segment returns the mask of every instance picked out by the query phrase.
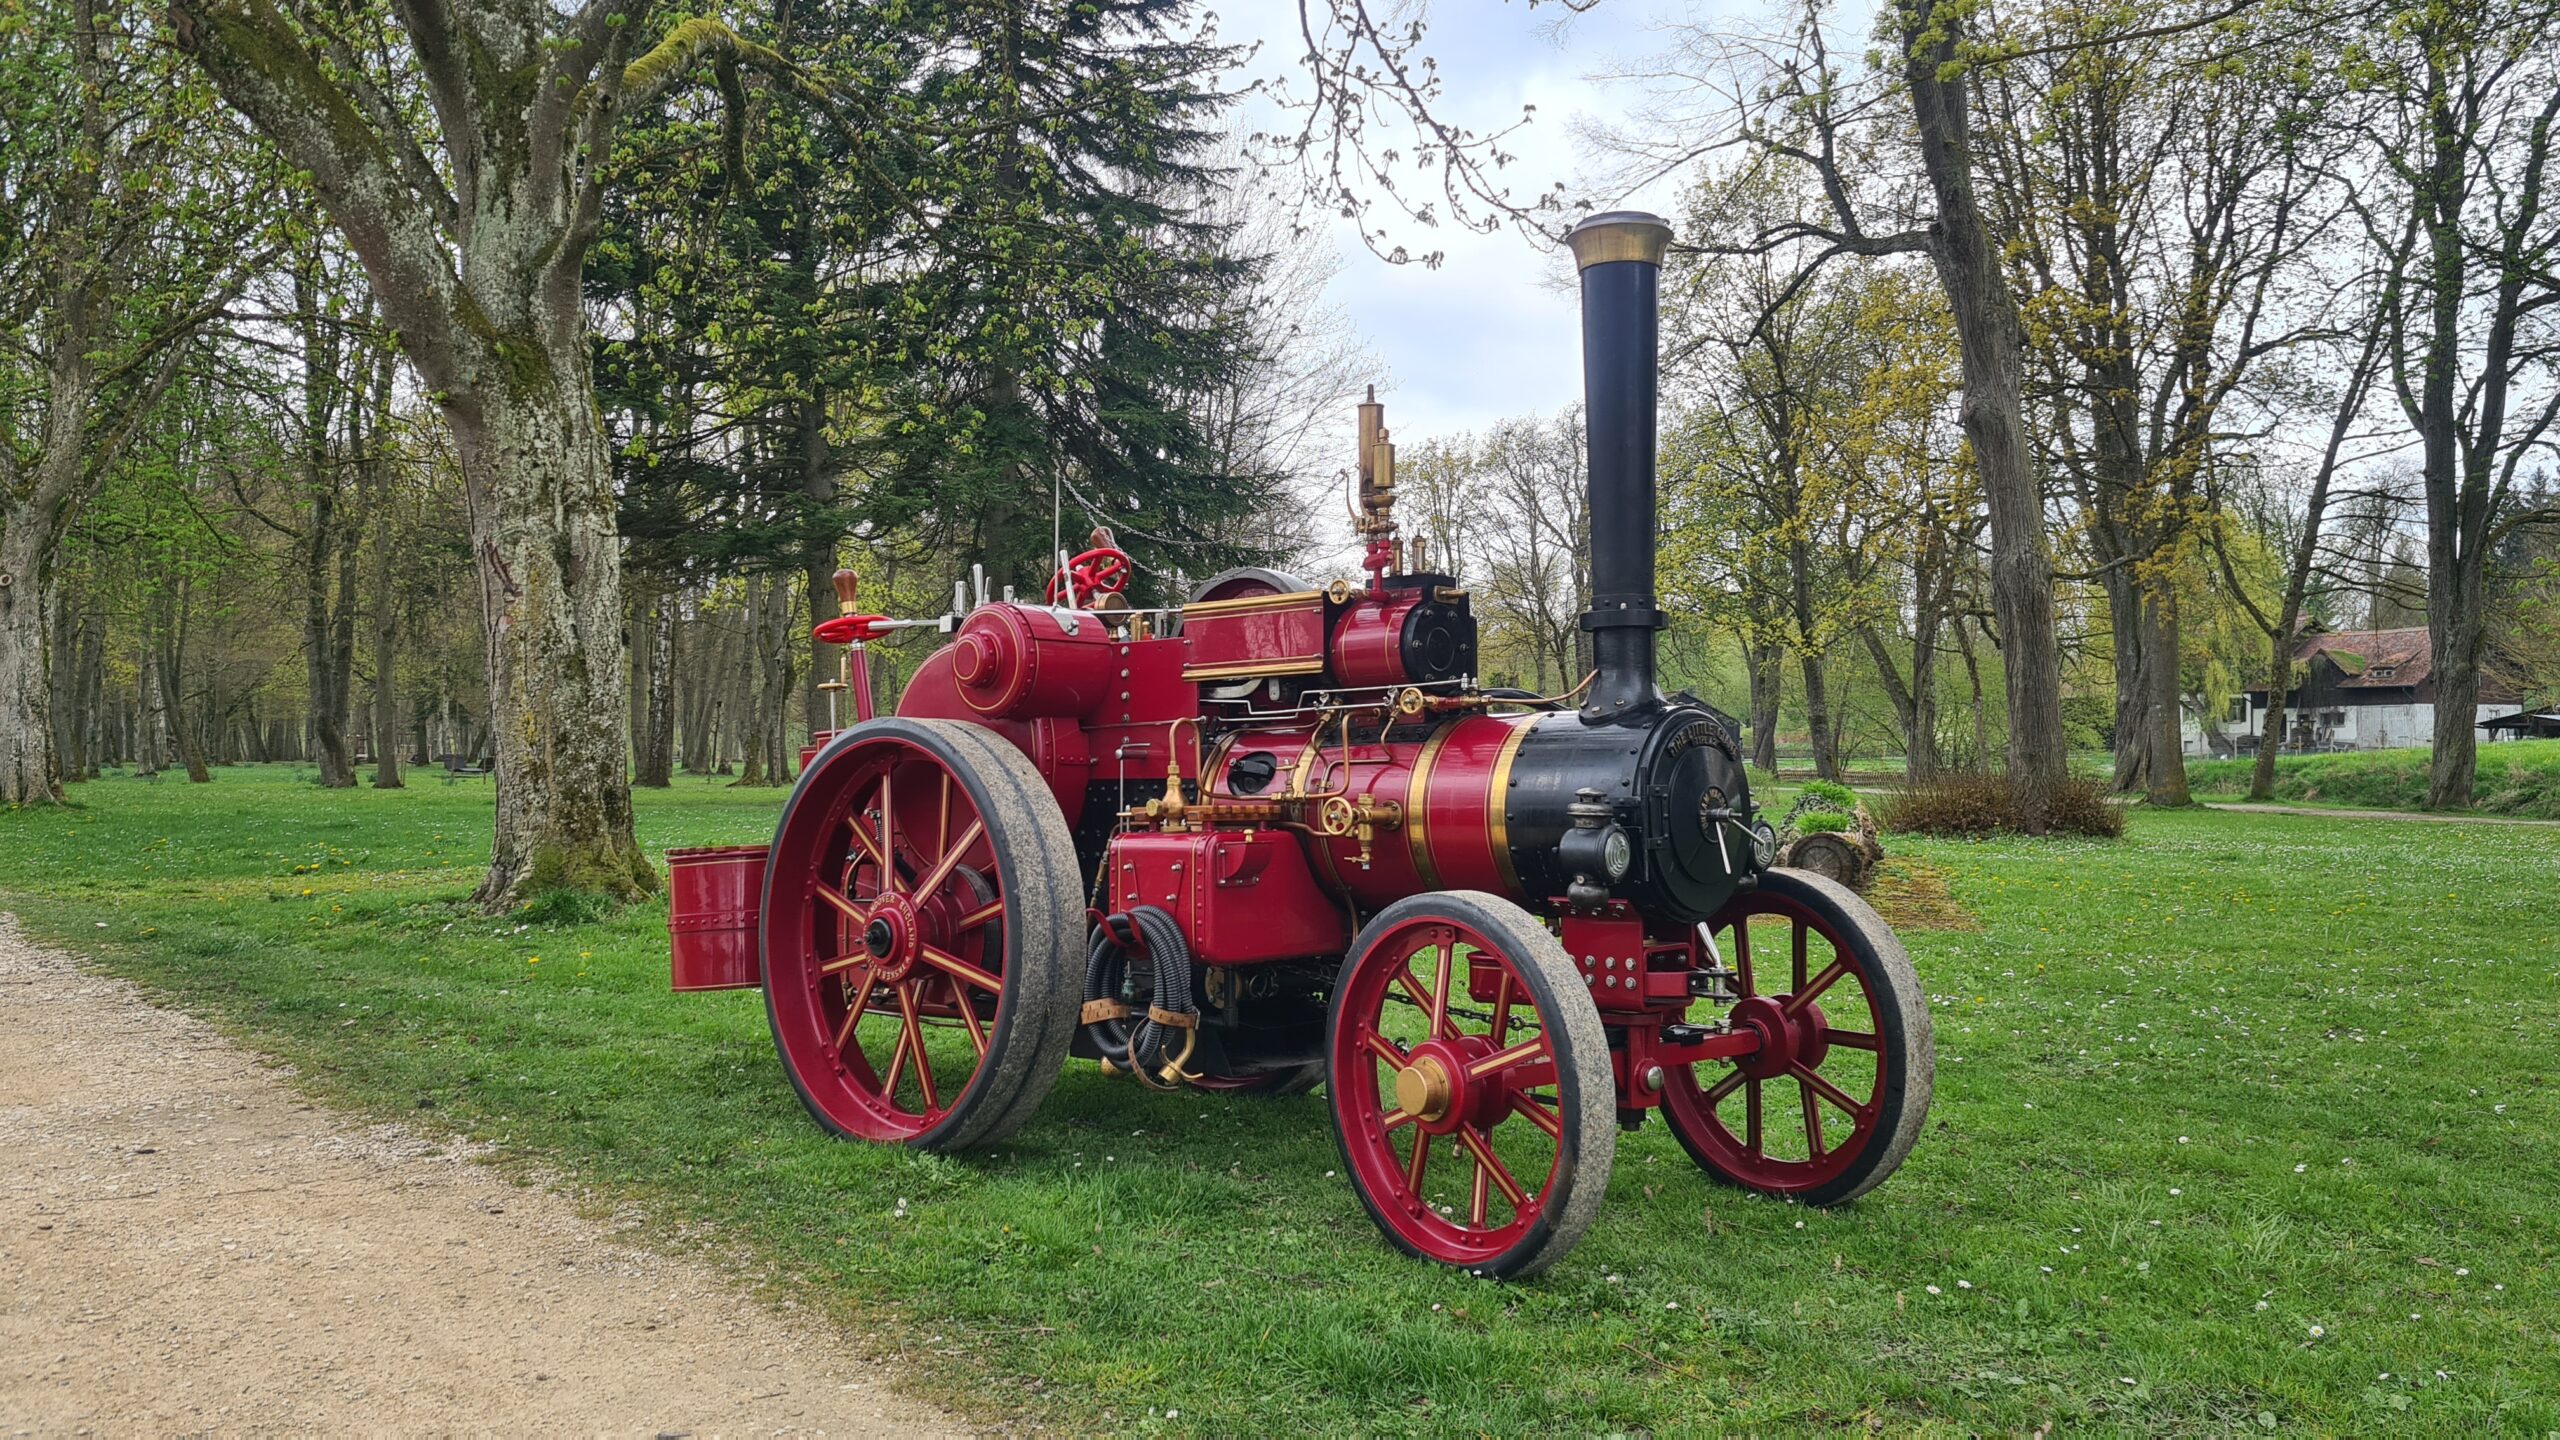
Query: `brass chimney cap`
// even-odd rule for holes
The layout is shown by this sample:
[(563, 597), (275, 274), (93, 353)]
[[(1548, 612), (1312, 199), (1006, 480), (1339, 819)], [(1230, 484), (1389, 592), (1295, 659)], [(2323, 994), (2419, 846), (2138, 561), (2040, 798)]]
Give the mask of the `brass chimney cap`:
[(1632, 261), (1660, 266), (1673, 235), (1672, 227), (1659, 216), (1639, 211), (1612, 211), (1589, 216), (1568, 230), (1564, 240), (1573, 250), (1578, 270), (1605, 263)]

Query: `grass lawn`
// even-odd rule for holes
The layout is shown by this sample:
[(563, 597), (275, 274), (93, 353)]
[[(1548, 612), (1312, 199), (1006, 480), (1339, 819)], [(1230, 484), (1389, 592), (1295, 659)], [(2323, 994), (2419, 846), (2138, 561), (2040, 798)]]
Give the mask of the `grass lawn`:
[[(2424, 808), (2431, 751), (2421, 748), (2317, 755), (2278, 756), (2273, 794), (2278, 801), (2406, 810)], [(2483, 744), (2477, 750), (2474, 808), (2481, 813), (2560, 819), (2560, 740), (2520, 740)], [(2200, 799), (2235, 798), (2247, 795), (2255, 764), (2253, 758), (2189, 762), (2190, 787)]]
[[(2560, 833), (2218, 812), (2134, 813), (2124, 843), (1911, 843), (1983, 927), (1908, 936), (1938, 1015), (1938, 1107), (1911, 1164), (1872, 1197), (1832, 1214), (1750, 1199), (1705, 1183), (1658, 1124), (1623, 1139), (1608, 1204), (1583, 1247), (1542, 1281), (1503, 1288), (1402, 1260), (1376, 1236), (1338, 1168), (1323, 1101), (1152, 1096), (1078, 1062), (1016, 1143), (954, 1160), (822, 1140), (779, 1073), (756, 994), (668, 995), (662, 909), (644, 906), (596, 923), (491, 921), (463, 903), (486, 852), (486, 783), (323, 794), (284, 770), (223, 770), (209, 787), (110, 780), (77, 788), (75, 809), (0, 813), (0, 907), (300, 1068), (300, 1083), (349, 1108), (494, 1141), (503, 1165), (648, 1213), (669, 1246), (706, 1246), (784, 1299), (843, 1315), (905, 1349), (913, 1389), (978, 1414), (1080, 1427), (1217, 1433), (1794, 1430), (1875, 1420), (1891, 1430), (2396, 1433), (2560, 1430), (2560, 995)], [(639, 799), (650, 847), (765, 839), (779, 796), (690, 785)]]

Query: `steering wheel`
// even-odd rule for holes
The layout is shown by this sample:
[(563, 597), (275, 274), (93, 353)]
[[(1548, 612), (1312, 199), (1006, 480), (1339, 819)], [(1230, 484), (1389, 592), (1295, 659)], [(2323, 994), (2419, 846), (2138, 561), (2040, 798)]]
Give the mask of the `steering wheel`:
[(1073, 557), (1065, 568), (1053, 575), (1046, 589), (1046, 602), (1052, 605), (1064, 604), (1069, 597), (1069, 581), (1075, 597), (1122, 593), (1132, 573), (1132, 562), (1126, 552), (1115, 547), (1104, 546), (1087, 550)]

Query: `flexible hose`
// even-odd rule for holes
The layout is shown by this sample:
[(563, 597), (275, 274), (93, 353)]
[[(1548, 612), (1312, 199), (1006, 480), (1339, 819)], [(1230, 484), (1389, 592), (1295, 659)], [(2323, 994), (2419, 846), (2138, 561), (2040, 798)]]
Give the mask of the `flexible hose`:
[[(1126, 914), (1144, 939), (1146, 957), (1153, 975), (1152, 1005), (1169, 1012), (1198, 1017), (1192, 998), (1192, 959), (1185, 936), (1172, 916), (1157, 906), (1138, 906)], [(1130, 1016), (1096, 1021), (1087, 1027), (1104, 1056), (1125, 1068), (1153, 1070), (1183, 1050), (1186, 1038), (1179, 1027), (1165, 1026), (1136, 1012)], [(1088, 953), (1086, 999), (1131, 1002), (1124, 993), (1128, 959), (1107, 925), (1097, 927)]]

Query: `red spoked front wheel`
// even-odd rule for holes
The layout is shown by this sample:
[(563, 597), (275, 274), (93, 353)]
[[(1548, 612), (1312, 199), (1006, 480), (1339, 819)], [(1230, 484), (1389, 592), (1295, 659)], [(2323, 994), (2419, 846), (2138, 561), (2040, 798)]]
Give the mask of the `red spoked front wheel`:
[(1880, 1184), (1907, 1157), (1924, 1123), (1933, 1087), (1934, 1049), (1927, 1003), (1905, 951), (1874, 911), (1851, 890), (1808, 872), (1775, 868), (1706, 925), (1736, 982), (1738, 1001), (1727, 1019), (1761, 1037), (1760, 1051), (1742, 1059), (1676, 1067), (1666, 1081), (1663, 1107), (1675, 1137), (1703, 1169), (1727, 1183), (1820, 1206), (1845, 1202)]
[(1407, 898), (1380, 912), (1356, 940), (1336, 988), (1329, 1028), (1329, 1085), (1337, 1138), (1356, 1190), (1386, 1237), (1410, 1254), (1500, 1278), (1526, 1277), (1551, 1266), (1580, 1240), (1605, 1192), (1616, 1140), (1612, 1072), (1606, 1038), (1586, 983), (1552, 934), (1512, 902), (1477, 892), (1442, 892)]
[(943, 1150), (993, 1142), (1025, 1121), (1055, 1080), (1071, 1039), (1079, 987), (1074, 941), (1082, 926), (1072, 840), (1056, 803), (1027, 758), (980, 729), (947, 721), (871, 720), (847, 730), (811, 762), (785, 809), (768, 861), (762, 928), (765, 993), (777, 1046), (793, 1084), (819, 1122), (839, 1135)]

